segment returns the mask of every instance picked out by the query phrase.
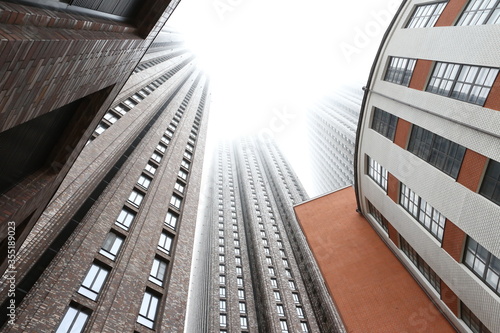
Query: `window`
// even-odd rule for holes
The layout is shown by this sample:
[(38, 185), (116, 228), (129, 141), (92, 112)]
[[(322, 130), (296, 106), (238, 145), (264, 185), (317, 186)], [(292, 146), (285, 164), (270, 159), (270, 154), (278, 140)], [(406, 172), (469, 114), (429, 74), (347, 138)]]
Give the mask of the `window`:
[(134, 206), (139, 207), (144, 197), (145, 196), (141, 193), (135, 190), (133, 190), (129, 196), (128, 198), (128, 202), (132, 204)]
[(168, 264), (164, 261), (160, 259), (156, 258), (154, 258), (149, 278), (150, 281), (160, 286), (163, 286), (163, 282), (164, 282), (167, 265)]
[(435, 66), (428, 84), (426, 91), (448, 97), (483, 106), (494, 82), (499, 70), (495, 68), (482, 67), (441, 62), (437, 62)]
[(484, 325), (472, 312), (463, 302), (460, 302), (461, 310), (461, 318), (470, 329), (475, 333), (491, 333), (491, 331), (487, 329)]
[(469, 236), (467, 242), (464, 264), (470, 269), (483, 281), (497, 294), (500, 295), (500, 259), (491, 254), (491, 253)]
[(238, 289), (238, 297), (239, 299), (243, 299), (245, 298), (245, 294), (244, 290), (240, 289)]
[(411, 78), (412, 74), (416, 61), (415, 59), (402, 58), (396, 57), (389, 57), (389, 64), (385, 75), (384, 80), (390, 82), (406, 86), (408, 86)]
[(176, 195), (172, 195), (170, 202), (171, 205), (178, 209), (180, 209), (182, 201), (182, 198)]
[(224, 311), (225, 313), (226, 309), (226, 302), (225, 300), (221, 300), (220, 299), (219, 304), (220, 311)]
[(296, 293), (292, 293), (292, 296), (295, 303), (300, 303), (299, 295)]
[(247, 321), (247, 317), (242, 317), (244, 316), (240, 317), (240, 326), (242, 329), (246, 329), (248, 326)]
[(137, 322), (149, 328), (153, 328), (155, 323), (156, 315), (158, 307), (159, 298), (148, 291), (146, 291), (143, 298), (138, 317)]
[(127, 209), (123, 208), (120, 213), (115, 223), (116, 224), (122, 228), (126, 230), (128, 230), (132, 222), (135, 217), (135, 213)]
[(273, 278), (271, 278), (271, 286), (274, 288), (278, 288), (277, 283), (277, 279)]
[(123, 243), (124, 239), (124, 238), (120, 236), (113, 232), (109, 232), (106, 237), (102, 246), (99, 252), (100, 253), (108, 258), (112, 260), (115, 260), (116, 256), (118, 253)]
[(276, 301), (281, 301), (281, 297), (279, 292), (278, 291), (274, 291), (275, 302)]
[(372, 123), (371, 128), (384, 136), (392, 141), (394, 140), (394, 137), (398, 120), (398, 117), (395, 116), (378, 108), (375, 108), (374, 111)]
[(490, 160), (480, 189), (479, 193), (485, 197), (500, 206), (500, 163), (494, 160)]
[(158, 163), (160, 163), (162, 158), (162, 156), (158, 154), (156, 152), (152, 154), (151, 159)]
[(287, 322), (284, 320), (280, 320), (280, 325), (282, 333), (288, 333), (288, 329)]
[(108, 120), (111, 123), (115, 123), (118, 119), (117, 117), (112, 114), (112, 113), (109, 112), (105, 114), (104, 119)]
[(388, 222), (382, 214), (368, 201), (369, 212), (374, 218), (381, 226), (388, 234)]
[(237, 277), (237, 283), (238, 287), (243, 287), (243, 278), (239, 277)]
[(439, 277), (420, 256), (407, 242), (404, 238), (400, 236), (400, 243), (401, 249), (417, 268), (438, 293), (440, 293), (440, 287), (441, 281)]
[(466, 148), (420, 127), (413, 125), (413, 126), (407, 150), (414, 154), (453, 178), (456, 179), (458, 175), (466, 149)]
[(443, 10), (447, 3), (448, 2), (441, 2), (437, 3), (421, 5), (417, 6), (409, 22), (405, 28), (416, 28), (433, 27)]
[(236, 274), (238, 275), (242, 275), (242, 268), (240, 267), (236, 267)]
[(98, 264), (93, 263), (82, 283), (82, 284), (77, 292), (93, 300), (96, 300), (101, 289), (110, 271), (110, 269)]
[(168, 137), (164, 136), (163, 136), (162, 135), (161, 142), (163, 142), (163, 143), (168, 145), (170, 143), (170, 139)]
[(219, 262), (224, 262), (225, 260), (225, 258), (223, 254), (219, 254)]
[(471, 0), (456, 25), (463, 26), (473, 25), (492, 24), (496, 24), (500, 23), (500, 1), (496, 0)]
[(184, 184), (179, 181), (178, 180), (174, 186), (174, 189), (180, 192), (181, 193), (183, 193), (185, 188), (185, 184)]
[(368, 170), (368, 174), (380, 187), (386, 191), (387, 191), (387, 185), (388, 171), (383, 167), (376, 161), (369, 157), (368, 158), (368, 163), (369, 161)]
[(83, 332), (88, 319), (91, 313), (89, 310), (78, 304), (74, 303), (70, 305), (70, 306), (66, 312), (56, 332), (57, 333), (78, 333)]
[(163, 231), (160, 237), (158, 245), (158, 249), (170, 255), (171, 248), (173, 243), (173, 236)]
[(189, 160), (193, 159), (192, 158), (192, 153), (188, 152), (189, 151), (185, 151), (183, 155), (183, 156)]
[(224, 275), (220, 275), (219, 278), (219, 284), (220, 284), (224, 285), (226, 282), (225, 276)]
[(178, 175), (181, 179), (186, 180), (187, 178), (187, 173), (182, 170), (179, 170)]
[(244, 302), (240, 302), (239, 305), (239, 309), (240, 313), (246, 313), (246, 304)]
[(220, 266), (219, 264), (219, 273), (225, 273), (225, 265), (221, 264)]
[(277, 305), (277, 312), (279, 316), (284, 316), (284, 309), (282, 305)]
[(226, 295), (226, 288), (224, 287), (219, 287), (219, 296), (221, 297), (225, 297)]
[(304, 318), (303, 308), (299, 306), (296, 307), (297, 314), (299, 318)]
[(156, 171), (156, 167), (155, 167), (152, 165), (148, 163), (145, 168), (145, 170), (149, 172), (154, 175)]
[(189, 170), (190, 166), (190, 164), (187, 160), (183, 159), (181, 162), (181, 166), (188, 170)]
[(141, 174), (137, 183), (141, 186), (146, 189), (148, 188), (152, 180), (151, 178)]
[(165, 220), (165, 224), (175, 230), (177, 222), (179, 215), (169, 210), (167, 213)]
[(292, 282), (290, 279), (289, 284), (290, 288), (293, 290), (297, 289), (296, 288), (296, 286), (293, 280)]
[(156, 148), (159, 151), (163, 153), (165, 153), (167, 148), (167, 147), (162, 144), (158, 144)]
[(401, 182), (400, 205), (419, 222), (423, 225), (426, 230), (430, 232), (433, 236), (441, 242), (442, 241), (445, 223), (446, 218), (442, 214), (421, 198), (404, 184)]
[(227, 324), (227, 318), (225, 314), (220, 314), (219, 319), (220, 317), (220, 326), (221, 326), (225, 327)]
[(268, 267), (268, 271), (270, 275), (274, 276), (275, 274), (274, 268), (270, 267)]
[(106, 124), (102, 122), (100, 123), (99, 123), (95, 130), (95, 132), (98, 134), (102, 134), (108, 127), (109, 129), (109, 125)]
[(307, 333), (309, 332), (307, 323), (305, 322), (301, 322), (301, 327), (302, 333)]

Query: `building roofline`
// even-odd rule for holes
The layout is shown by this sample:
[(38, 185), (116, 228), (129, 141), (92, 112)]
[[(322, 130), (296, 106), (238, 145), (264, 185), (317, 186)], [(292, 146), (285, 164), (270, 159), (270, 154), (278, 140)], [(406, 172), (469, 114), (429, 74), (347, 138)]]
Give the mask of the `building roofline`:
[(356, 199), (357, 209), (358, 212), (361, 213), (361, 209), (359, 193), (358, 185), (359, 187), (358, 174), (358, 159), (360, 136), (364, 114), (365, 109), (367, 100), (375, 70), (379, 61), (382, 50), (386, 43), (389, 35), (393, 28), (397, 19), (402, 11), (408, 0), (403, 0), (401, 4), (396, 12), (383, 36), (379, 47), (376, 54), (374, 61), (370, 70), (369, 76), (365, 87), (363, 87), (364, 93), (360, 111), (356, 133), (355, 145), (354, 158), (353, 167), (354, 165), (354, 190)]
[(295, 205), (293, 205), (293, 208), (317, 199), (319, 199), (325, 196), (329, 195), (333, 193), (338, 192), (347, 188), (355, 186), (352, 184), (327, 192), (326, 192), (316, 196), (304, 201), (299, 203)]

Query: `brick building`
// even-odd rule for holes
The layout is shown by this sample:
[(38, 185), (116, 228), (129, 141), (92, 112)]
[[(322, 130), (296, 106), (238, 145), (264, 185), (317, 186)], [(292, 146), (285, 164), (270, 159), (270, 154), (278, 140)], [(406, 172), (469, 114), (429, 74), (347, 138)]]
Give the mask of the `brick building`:
[(147, 2), (127, 0), (97, 1), (85, 0), (58, 1), (51, 0), (0, 1), (0, 150), (2, 154), (0, 165), (0, 272), (5, 271), (7, 247), (6, 240), (7, 222), (14, 222), (16, 226), (16, 247), (20, 247), (92, 133), (97, 124), (109, 107), (138, 63), (177, 5), (178, 0), (156, 0)]
[(344, 328), (325, 286), (319, 270), (301, 232), (293, 213), (293, 204), (306, 200), (307, 196), (295, 174), (275, 144), (250, 137), (232, 142), (221, 143), (218, 147), (212, 166), (206, 205), (207, 209), (198, 230), (201, 235), (198, 239), (193, 269), (191, 302), (188, 307), (188, 322), (186, 332), (344, 332)]
[(498, 2), (455, 0), (434, 2), (413, 0), (404, 1), (385, 36), (372, 69), (363, 100), (356, 144), (355, 186), (359, 209), (451, 323), (461, 332), (500, 332), (500, 326), (500, 108), (500, 55), (498, 51), (500, 6)]
[[(86, 141), (86, 145), (42, 215), (19, 250), (17, 255), (16, 318), (14, 323), (6, 322), (9, 318), (2, 312), (2, 332), (133, 332), (180, 332), (184, 326), (188, 286), (208, 116), (209, 88), (207, 77), (196, 68), (195, 60), (178, 42), (176, 36), (167, 34), (147, 53), (114, 102), (110, 104)], [(6, 274), (2, 278), (2, 311), (12, 299), (7, 293), (8, 280)]]

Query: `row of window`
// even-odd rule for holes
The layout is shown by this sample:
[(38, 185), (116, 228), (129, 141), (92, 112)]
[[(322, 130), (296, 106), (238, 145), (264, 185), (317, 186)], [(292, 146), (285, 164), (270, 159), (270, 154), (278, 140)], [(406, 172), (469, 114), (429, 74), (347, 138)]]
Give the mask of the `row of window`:
[[(460, 16), (456, 24), (458, 26), (464, 26), (490, 24), (496, 24), (500, 23), (500, 0), (470, 0), (468, 4)], [(447, 4), (447, 1), (437, 3), (425, 4), (417, 6), (413, 12), (408, 23), (407, 23), (406, 28), (416, 28), (433, 27)]]
[(174, 51), (164, 56), (152, 59), (148, 61), (142, 62), (134, 69), (134, 73), (137, 73), (141, 71), (159, 64), (162, 63), (179, 55), (186, 53), (187, 52), (183, 49), (175, 51)]
[[(414, 154), (453, 178), (457, 178), (466, 152), (466, 148), (454, 142), (416, 125), (413, 124), (407, 149)], [(500, 162), (490, 159), (478, 193), (500, 206)], [(393, 141), (398, 118), (391, 114), (378, 108), (374, 108), (373, 116), (371, 124), (371, 128)], [(385, 190), (387, 190), (387, 171), (373, 159), (370, 159), (368, 170), (368, 174)]]
[[(500, 259), (493, 255), (468, 235), (464, 253), (463, 260), (463, 264), (467, 267), (484, 282), (498, 295), (500, 295)], [(409, 244), (400, 234), (399, 236), (399, 246), (401, 250), (405, 254), (437, 292), (441, 293), (441, 279), (423, 259)], [(472, 312), (461, 301), (461, 310), (460, 317), (469, 328), (474, 332), (490, 332)], [(384, 216), (367, 200), (370, 213), (377, 222), (384, 221), (386, 227), (388, 223)]]
[[(483, 67), (463, 64), (458, 64), (442, 62), (436, 62), (430, 78), (424, 91), (479, 105), (484, 105), (499, 71), (498, 68)], [(396, 57), (389, 57), (389, 62), (385, 73), (384, 80), (390, 82), (406, 86), (409, 85), (416, 63), (415, 59)]]

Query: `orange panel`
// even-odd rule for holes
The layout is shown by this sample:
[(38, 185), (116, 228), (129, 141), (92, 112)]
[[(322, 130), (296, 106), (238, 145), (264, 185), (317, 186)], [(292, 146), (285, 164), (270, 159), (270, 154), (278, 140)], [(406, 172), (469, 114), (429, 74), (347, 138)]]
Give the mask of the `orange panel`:
[(485, 103), (484, 107), (491, 109), (500, 111), (500, 75), (497, 75), (497, 77), (491, 89), (487, 99)]
[(388, 188), (387, 193), (390, 198), (396, 203), (398, 203), (399, 185), (399, 180), (394, 176), (390, 173), (388, 173)]
[(457, 182), (463, 185), (472, 191), (477, 192), (488, 158), (474, 151), (467, 149), (460, 170), (457, 180)]
[(353, 333), (378, 333), (399, 332), (414, 333), (418, 332), (439, 333), (456, 332), (428, 297), (363, 216), (356, 212), (356, 202), (353, 188), (349, 187), (296, 206), (295, 211), (308, 242), (348, 332)]
[(458, 318), (459, 315), (459, 299), (455, 293), (442, 281), (441, 282), (441, 299), (448, 307)]
[(449, 254), (458, 262), (460, 262), (463, 249), (464, 242), (467, 235), (458, 227), (450, 221), (446, 219), (444, 232), (442, 244), (442, 248)]
[(428, 60), (418, 59), (415, 66), (411, 79), (409, 86), (411, 88), (419, 90), (424, 90), (434, 61)]
[(451, 26), (455, 24), (459, 17), (469, 0), (450, 0), (435, 24), (436, 27), (441, 26)]
[(406, 148), (411, 127), (411, 123), (403, 119), (399, 118), (398, 121), (395, 134), (394, 143), (401, 147), (401, 148), (406, 149)]

